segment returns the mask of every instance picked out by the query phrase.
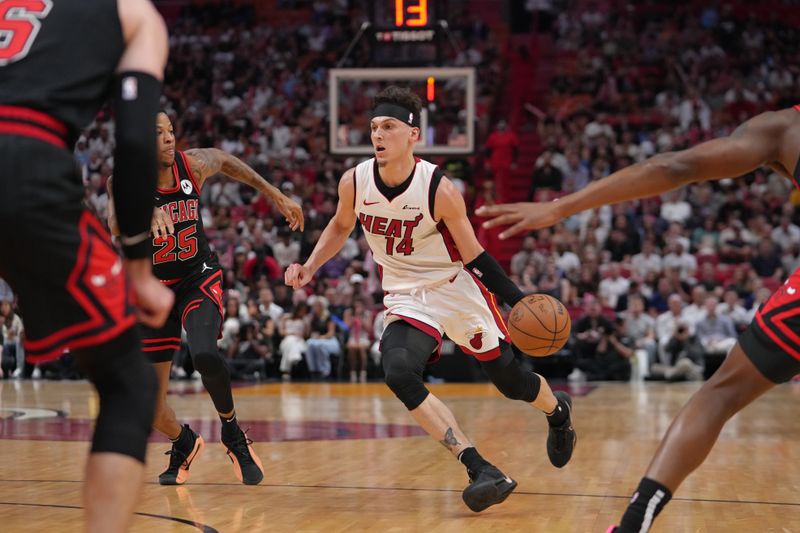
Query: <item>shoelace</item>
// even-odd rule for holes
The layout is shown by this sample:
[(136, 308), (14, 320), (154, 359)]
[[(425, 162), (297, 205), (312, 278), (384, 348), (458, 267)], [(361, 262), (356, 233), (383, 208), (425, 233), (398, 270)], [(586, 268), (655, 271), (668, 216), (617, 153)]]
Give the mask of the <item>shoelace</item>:
[(571, 427), (569, 419), (560, 427), (554, 427), (556, 438), (556, 449), (563, 449), (568, 441), (569, 431)]
[(187, 467), (189, 466), (186, 461), (187, 457), (187, 454), (173, 447), (169, 450), (163, 453), (171, 456), (169, 466), (171, 468), (175, 467), (178, 468), (182, 465)]
[(234, 441), (230, 443), (226, 443), (226, 446), (235, 453), (248, 461), (248, 462), (255, 463), (249, 452), (248, 446), (254, 442), (246, 436), (247, 430), (241, 431)]

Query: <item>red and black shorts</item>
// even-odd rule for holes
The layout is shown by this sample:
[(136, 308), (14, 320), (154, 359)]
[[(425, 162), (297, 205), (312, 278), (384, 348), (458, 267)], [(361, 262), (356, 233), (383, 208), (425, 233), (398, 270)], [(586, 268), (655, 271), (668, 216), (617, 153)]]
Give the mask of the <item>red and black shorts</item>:
[(784, 285), (777, 289), (758, 311), (753, 321), (740, 337), (739, 342), (747, 356), (765, 377), (776, 383), (783, 383), (800, 373), (800, 269), (797, 269), (788, 279)]
[[(185, 278), (177, 280), (161, 280), (172, 289), (175, 294), (175, 303), (165, 324), (159, 329), (143, 327), (143, 350), (153, 363), (172, 361), (175, 350), (180, 349), (181, 333), (189, 314), (210, 303), (218, 310), (219, 321), (215, 328), (214, 333), (218, 339), (220, 334), (223, 314), (222, 303), (222, 271), (215, 256), (201, 264), (198, 271)], [(187, 331), (187, 336), (209, 333)], [(212, 312), (210, 309), (203, 312)]]
[(103, 224), (82, 206), (83, 184), (72, 154), (55, 144), (36, 138), (12, 135), (0, 135), (0, 162), (4, 169), (0, 176), (0, 274), (16, 292), (26, 334), (25, 346), (27, 358), (34, 363), (56, 359), (65, 351), (94, 346), (113, 340), (132, 328), (136, 323), (131, 293), (124, 274), (122, 261), (117, 253)]

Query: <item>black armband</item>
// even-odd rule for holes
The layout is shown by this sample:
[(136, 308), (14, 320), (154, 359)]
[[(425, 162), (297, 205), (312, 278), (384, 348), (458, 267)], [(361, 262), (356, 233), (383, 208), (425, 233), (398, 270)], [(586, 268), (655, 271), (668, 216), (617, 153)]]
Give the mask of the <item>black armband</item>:
[(157, 158), (156, 119), (160, 102), (161, 84), (153, 75), (140, 72), (124, 72), (118, 74), (115, 82), (114, 103), (116, 149), (114, 153), (114, 201), (123, 252), (127, 258), (137, 259), (147, 257), (151, 252), (149, 238), (158, 168)]
[(512, 307), (520, 300), (524, 297), (524, 294), (517, 286), (505, 273), (499, 264), (489, 253), (485, 251), (466, 266), (490, 291)]

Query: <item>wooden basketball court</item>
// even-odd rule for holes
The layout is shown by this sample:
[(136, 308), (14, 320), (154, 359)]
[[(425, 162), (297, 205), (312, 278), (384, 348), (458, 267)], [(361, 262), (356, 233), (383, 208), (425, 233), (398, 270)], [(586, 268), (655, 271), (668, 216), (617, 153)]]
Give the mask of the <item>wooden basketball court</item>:
[[(239, 484), (218, 441), (219, 421), (199, 382), (175, 383), (170, 398), (177, 414), (207, 439), (205, 451), (192, 467), (188, 485), (162, 488), (155, 480), (166, 464), (167, 442), (154, 436), (148, 455), (147, 481), (132, 531), (142, 532), (379, 531), (602, 532), (620, 517), (659, 440), (676, 412), (698, 384), (607, 384), (573, 389), (578, 445), (571, 464), (560, 470), (550, 466), (545, 453), (546, 424), (542, 415), (526, 405), (504, 399), (488, 384), (433, 385), (432, 390), (448, 403), (483, 455), (520, 483), (507, 502), (476, 515), (460, 501), (467, 480), (465, 470), (441, 446), (422, 434), (404, 409), (383, 384), (275, 384), (242, 386), (234, 390), (241, 426), (248, 428), (267, 470), (263, 484), (252, 487)], [(800, 385), (782, 385), (732, 420), (704, 466), (690, 477), (658, 520), (654, 532), (800, 532), (800, 419), (797, 415)], [(0, 532), (81, 531), (80, 482), (97, 402), (88, 384), (81, 382), (0, 381), (0, 448)]]

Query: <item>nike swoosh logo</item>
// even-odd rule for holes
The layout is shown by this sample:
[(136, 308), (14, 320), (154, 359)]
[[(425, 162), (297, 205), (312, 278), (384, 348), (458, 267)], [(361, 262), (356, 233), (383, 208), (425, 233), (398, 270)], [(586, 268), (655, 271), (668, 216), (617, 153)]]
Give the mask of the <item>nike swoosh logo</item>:
[(379, 201), (371, 202), (367, 202), (365, 199), (363, 202), (363, 205), (367, 206), (374, 205), (380, 203)]
[(504, 479), (507, 483), (513, 483), (513, 480), (507, 476), (505, 476)]

